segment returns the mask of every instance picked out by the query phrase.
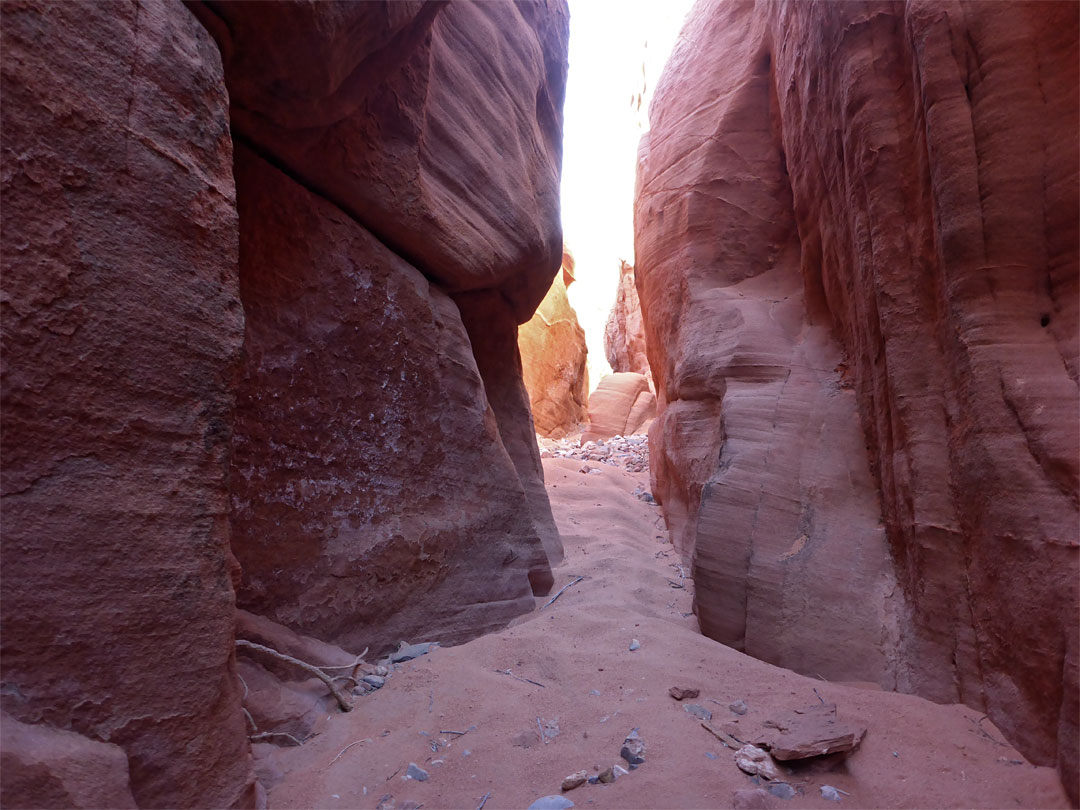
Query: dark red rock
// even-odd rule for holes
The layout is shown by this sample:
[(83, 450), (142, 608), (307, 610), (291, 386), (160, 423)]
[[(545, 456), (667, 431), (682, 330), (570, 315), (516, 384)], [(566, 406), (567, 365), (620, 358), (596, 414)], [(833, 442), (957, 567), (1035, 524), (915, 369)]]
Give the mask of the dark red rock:
[(755, 606), (813, 592), (806, 579), (842, 585), (799, 622), (798, 650), (834, 641), (841, 626), (861, 653), (832, 660), (867, 663), (884, 685), (980, 707), (1033, 762), (1056, 762), (1077, 802), (1078, 475), (1080, 464), (1077, 412), (1080, 204), (1077, 154), (1080, 8), (1074, 4), (913, 2), (899, 5), (810, 2), (783, 5), (706, 2), (696, 6), (657, 91), (642, 159), (636, 214), (637, 280), (661, 411), (652, 431), (655, 491), (681, 549), (694, 553), (698, 608), (705, 631), (769, 659), (804, 669), (811, 659), (772, 647), (776, 616), (755, 622)]
[(5, 714), (0, 716), (0, 803), (7, 808), (118, 808), (136, 808), (129, 781), (127, 756), (119, 746), (91, 740), (78, 734), (41, 725), (26, 725)]
[(570, 252), (564, 249), (562, 268), (545, 297), (530, 320), (518, 327), (518, 346), (522, 359), (523, 380), (527, 390), (536, 433), (549, 438), (562, 438), (587, 419), (588, 384), (587, 353), (584, 330), (579, 325), (576, 312), (570, 305), (567, 289), (574, 280), (574, 259)]
[(567, 65), (568, 13), (564, 2), (524, 3), (229, 3), (211, 4), (224, 23), (214, 28), (222, 44), (235, 133), (269, 156), (309, 187), (341, 207), (395, 252), (450, 293), (499, 288), (511, 304), (517, 322), (526, 322), (543, 298), (560, 263), (562, 248), (559, 197), (563, 97)]
[(866, 732), (865, 727), (840, 722), (837, 717), (837, 708), (835, 704), (815, 704), (808, 707), (787, 712), (765, 721), (763, 733), (755, 742), (769, 751), (774, 759), (782, 761), (797, 760), (832, 754), (852, 752), (858, 746)]
[[(232, 560), (228, 550), (227, 471), (231, 379), (239, 355), (243, 324), (237, 285), (237, 240), (228, 109), (218, 50), (203, 28), (180, 3), (2, 3), (2, 176), (3, 341), (0, 500), (3, 509), (2, 706), (11, 717), (43, 727), (5, 741), (5, 783), (11, 759), (27, 764), (38, 742), (66, 758), (32, 800), (48, 804), (118, 806), (126, 800), (120, 771), (130, 766), (131, 793), (141, 806), (237, 806), (254, 802), (253, 774), (234, 669)], [(100, 769), (99, 793), (84, 775), (68, 781), (68, 766)], [(44, 727), (67, 729), (88, 739), (68, 745), (69, 737)]]
[[(501, 435), (456, 304), (335, 205), (308, 190), (248, 150), (237, 147), (236, 170), (240, 217), (241, 293), (246, 314), (245, 361), (238, 388), (232, 459), (232, 543), (244, 573), (237, 603), (294, 630), (352, 650), (388, 648), (402, 639), (456, 642), (503, 625), (533, 607), (528, 577), (552, 576), (516, 470)], [(516, 358), (515, 324), (511, 319), (504, 336)]]

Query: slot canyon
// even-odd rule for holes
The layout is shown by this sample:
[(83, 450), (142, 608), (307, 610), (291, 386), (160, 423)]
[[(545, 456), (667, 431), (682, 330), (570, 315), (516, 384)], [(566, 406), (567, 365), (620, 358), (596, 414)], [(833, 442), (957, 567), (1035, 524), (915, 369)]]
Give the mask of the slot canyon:
[(697, 0), (677, 17), (657, 82), (642, 65), (628, 115), (637, 157), (621, 164), (635, 190), (610, 212), (630, 236), (633, 252), (600, 264), (568, 225), (571, 85), (589, 66), (575, 57), (578, 15), (619, 16), (618, 7), (579, 0), (277, 0), (0, 1), (0, 333), (0, 807), (7, 808), (813, 808), (1080, 808), (1080, 4), (1066, 0)]

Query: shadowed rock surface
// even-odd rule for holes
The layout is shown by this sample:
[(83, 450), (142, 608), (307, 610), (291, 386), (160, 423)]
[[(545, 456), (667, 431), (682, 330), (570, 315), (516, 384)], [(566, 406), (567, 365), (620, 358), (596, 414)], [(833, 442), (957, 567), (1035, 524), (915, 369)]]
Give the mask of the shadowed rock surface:
[(1033, 761), (1058, 764), (1067, 788), (1077, 801), (1077, 500), (1078, 112), (1077, 5), (1040, 3), (774, 4), (698, 2), (661, 80), (640, 157), (636, 218), (637, 278), (661, 412), (652, 429), (653, 486), (681, 551), (692, 556), (703, 632), (764, 658), (810, 673), (821, 645), (833, 646), (834, 677), (865, 678), (906, 691), (982, 708)]

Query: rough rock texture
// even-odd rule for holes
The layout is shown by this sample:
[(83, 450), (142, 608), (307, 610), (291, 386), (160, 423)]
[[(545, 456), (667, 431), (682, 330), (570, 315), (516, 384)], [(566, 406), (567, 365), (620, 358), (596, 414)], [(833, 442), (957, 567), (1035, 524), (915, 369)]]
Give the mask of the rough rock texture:
[(614, 372), (633, 372), (641, 374), (652, 380), (647, 354), (644, 326), (635, 281), (634, 266), (621, 260), (616, 298), (605, 325), (604, 342), (605, 351), (608, 362)]
[(128, 761), (123, 749), (115, 745), (94, 741), (78, 734), (41, 725), (26, 725), (5, 714), (0, 716), (0, 803), (7, 808), (136, 808), (129, 781)]
[[(233, 548), (244, 570), (238, 604), (299, 632), (352, 649), (381, 649), (417, 635), (450, 643), (502, 625), (533, 606), (528, 577), (551, 580), (550, 568), (510, 455), (504, 446), (455, 303), (334, 204), (311, 192), (245, 148), (237, 146), (235, 171), (239, 198), (242, 296), (246, 315), (245, 359), (237, 393), (231, 473)], [(511, 320), (509, 346), (516, 351)]]
[(630, 435), (637, 431), (649, 419), (655, 415), (656, 398), (649, 389), (649, 381), (644, 375), (631, 372), (620, 372), (603, 377), (590, 397), (589, 406), (589, 424), (581, 438), (582, 443), (604, 439), (617, 435)]
[(529, 321), (518, 328), (518, 345), (521, 356), (524, 383), (528, 392), (536, 432), (549, 438), (562, 438), (587, 418), (588, 385), (587, 350), (584, 331), (578, 323), (577, 316), (568, 299), (567, 289), (574, 280), (574, 260), (571, 253), (564, 249), (562, 267), (537, 310)]
[[(226, 457), (229, 439), (230, 383), (241, 343), (243, 321), (235, 275), (238, 261), (227, 101), (217, 47), (181, 3), (2, 3), (2, 707), (12, 718), (73, 731), (90, 740), (71, 743), (73, 769), (100, 762), (103, 794), (70, 795), (70, 802), (111, 806), (122, 801), (116, 744), (127, 756), (132, 791), (140, 806), (229, 806), (254, 802), (251, 759), (234, 675), (233, 598), (228, 547)], [(38, 801), (69, 803), (67, 791), (79, 792), (65, 774), (42, 784)], [(29, 731), (9, 754), (24, 764), (37, 755), (28, 747), (60, 732)]]
[(381, 241), (448, 292), (499, 288), (511, 303), (518, 323), (528, 319), (545, 294), (562, 256), (559, 198), (562, 117), (569, 15), (562, 0), (517, 3), (210, 3), (204, 16), (221, 15), (215, 30), (222, 44), (234, 132), (359, 221)]
[[(1061, 3), (725, 3), (706, 0), (696, 5), (658, 89), (641, 155), (636, 215), (637, 281), (662, 413), (653, 427), (654, 486), (681, 550), (694, 555), (699, 611), (706, 632), (779, 662), (769, 642), (779, 628), (751, 622), (755, 602), (781, 601), (815, 575), (840, 586), (826, 612), (798, 621), (801, 648), (831, 642), (855, 625), (853, 652), (877, 638), (886, 685), (984, 709), (1033, 762), (1056, 762), (1077, 802), (1078, 358), (1078, 5)], [(740, 583), (748, 599), (731, 598), (727, 589)]]

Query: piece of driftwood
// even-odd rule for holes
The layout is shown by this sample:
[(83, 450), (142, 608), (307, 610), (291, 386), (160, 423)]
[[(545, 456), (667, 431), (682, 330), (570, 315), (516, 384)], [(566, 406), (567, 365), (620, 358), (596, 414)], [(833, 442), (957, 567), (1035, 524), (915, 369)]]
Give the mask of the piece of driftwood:
[(242, 639), (236, 639), (235, 643), (238, 648), (260, 652), (276, 659), (293, 665), (316, 677), (325, 683), (343, 711), (351, 711), (353, 706), (350, 700), (342, 694), (331, 678), (318, 667), (285, 654), (266, 646)]

